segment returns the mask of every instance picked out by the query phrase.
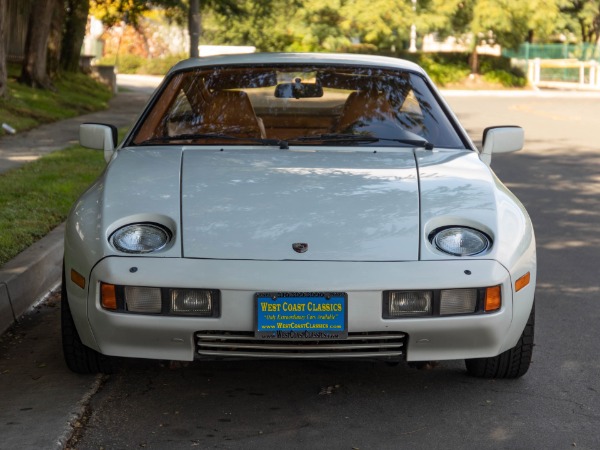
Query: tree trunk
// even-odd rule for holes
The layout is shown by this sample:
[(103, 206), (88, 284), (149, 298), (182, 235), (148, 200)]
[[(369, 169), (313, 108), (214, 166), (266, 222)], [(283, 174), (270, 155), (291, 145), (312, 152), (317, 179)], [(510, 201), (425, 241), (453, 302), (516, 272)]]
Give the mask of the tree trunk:
[(6, 18), (7, 12), (8, 0), (0, 0), (0, 98), (4, 98), (8, 97), (7, 80), (6, 47), (5, 40), (7, 22)]
[(71, 72), (77, 72), (79, 68), (80, 55), (86, 28), (89, 9), (89, 0), (66, 0), (68, 6), (64, 32), (62, 41), (61, 62), (61, 67), (65, 70)]
[(33, 5), (29, 19), (24, 58), (21, 75), (18, 80), (21, 83), (33, 87), (48, 88), (52, 87), (47, 71), (47, 53), (52, 13), (54, 2), (43, 0), (36, 0)]
[(66, 12), (63, 0), (54, 0), (54, 7), (51, 24), (48, 47), (48, 72), (51, 78), (53, 78), (58, 74), (60, 67), (60, 63), (61, 49)]
[(526, 40), (527, 43), (532, 44), (534, 40), (534, 30), (529, 28)]
[(200, 8), (200, 0), (190, 0), (188, 22), (188, 28), (190, 39), (190, 57), (195, 58), (199, 57), (199, 41), (201, 29)]
[(477, 44), (475, 43), (472, 49), (472, 51), (469, 60), (470, 60), (471, 72), (473, 74), (478, 74), (479, 72), (479, 63), (477, 49)]

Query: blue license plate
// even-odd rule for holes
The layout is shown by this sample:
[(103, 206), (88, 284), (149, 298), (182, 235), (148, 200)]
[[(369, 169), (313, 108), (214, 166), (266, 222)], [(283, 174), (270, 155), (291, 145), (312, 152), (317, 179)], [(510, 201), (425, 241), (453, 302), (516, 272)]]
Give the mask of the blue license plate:
[(283, 339), (294, 340), (343, 339), (348, 337), (347, 322), (347, 293), (283, 293), (259, 293), (255, 294), (257, 316), (255, 337), (260, 338)]

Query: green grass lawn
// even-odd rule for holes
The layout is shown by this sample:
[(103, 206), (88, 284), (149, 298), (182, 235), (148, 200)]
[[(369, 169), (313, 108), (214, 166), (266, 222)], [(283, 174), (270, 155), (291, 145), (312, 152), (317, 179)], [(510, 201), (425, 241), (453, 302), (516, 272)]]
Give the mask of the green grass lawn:
[(41, 124), (72, 117), (106, 108), (111, 97), (111, 93), (108, 87), (83, 74), (77, 73), (64, 73), (52, 82), (56, 90), (35, 89), (19, 84), (16, 80), (20, 73), (20, 65), (9, 64), (8, 82), (9, 98), (0, 100), (0, 123), (7, 123), (19, 132), (33, 128)]
[(52, 153), (38, 160), (0, 175), (0, 266), (8, 261), (27, 248), (65, 220), (70, 209), (75, 201), (99, 175), (106, 165), (102, 152), (75, 146), (70, 148)]

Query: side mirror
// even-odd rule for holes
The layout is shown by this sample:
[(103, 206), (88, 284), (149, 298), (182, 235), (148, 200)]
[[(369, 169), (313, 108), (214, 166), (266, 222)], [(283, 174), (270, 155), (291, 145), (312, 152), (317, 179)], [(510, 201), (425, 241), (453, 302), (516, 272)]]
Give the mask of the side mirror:
[(115, 150), (118, 137), (117, 127), (110, 125), (91, 123), (85, 123), (80, 125), (79, 138), (80, 144), (85, 147), (104, 151), (104, 158), (107, 163), (111, 160)]
[(490, 127), (485, 129), (483, 135), (483, 149), (480, 155), (482, 161), (489, 166), (491, 163), (492, 153), (505, 153), (514, 152), (522, 149), (524, 144), (524, 132), (522, 128), (517, 126), (500, 126), (498, 127)]

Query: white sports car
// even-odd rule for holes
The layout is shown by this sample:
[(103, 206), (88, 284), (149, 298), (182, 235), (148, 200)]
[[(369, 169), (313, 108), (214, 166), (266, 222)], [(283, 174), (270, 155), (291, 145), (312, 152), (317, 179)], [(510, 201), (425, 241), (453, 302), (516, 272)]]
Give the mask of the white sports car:
[(68, 367), (79, 373), (110, 372), (115, 356), (187, 361), (206, 358), (357, 358), (415, 362), (464, 358), (468, 373), (482, 377), (512, 378), (524, 375), (530, 364), (533, 344), (536, 267), (535, 237), (527, 211), (489, 168), (492, 154), (520, 150), (524, 139), (521, 127), (491, 127), (484, 133), (482, 151), (478, 151), (423, 70), (410, 62), (391, 58), (340, 54), (254, 54), (186, 60), (170, 71), (123, 142), (117, 146), (116, 131), (111, 125), (83, 124), (79, 133), (82, 145), (103, 150), (108, 165), (104, 173), (75, 204), (67, 221), (62, 306), (63, 348)]

